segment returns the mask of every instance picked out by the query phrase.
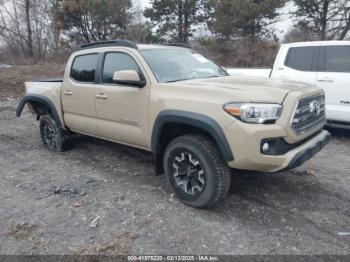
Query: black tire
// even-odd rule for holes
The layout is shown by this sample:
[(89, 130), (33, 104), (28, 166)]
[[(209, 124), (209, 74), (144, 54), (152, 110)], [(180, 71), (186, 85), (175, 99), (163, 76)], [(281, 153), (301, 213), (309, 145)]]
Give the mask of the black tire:
[(164, 153), (163, 164), (167, 180), (181, 201), (186, 204), (193, 207), (200, 208), (211, 207), (226, 196), (230, 188), (231, 178), (230, 169), (217, 148), (216, 144), (209, 138), (203, 135), (195, 134), (188, 134), (176, 138), (168, 145)]
[(55, 121), (51, 116), (51, 115), (46, 114), (48, 115), (42, 115), (40, 118), (40, 132), (42, 141), (44, 145), (53, 150), (61, 152), (65, 151), (67, 148), (67, 142), (70, 136), (69, 135), (66, 131), (59, 127)]

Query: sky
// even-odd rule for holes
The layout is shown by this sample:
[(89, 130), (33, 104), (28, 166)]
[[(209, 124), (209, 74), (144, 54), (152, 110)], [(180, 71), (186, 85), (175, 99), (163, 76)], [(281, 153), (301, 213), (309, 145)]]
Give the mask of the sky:
[[(288, 14), (292, 9), (293, 11), (294, 7), (292, 3), (290, 3), (280, 10), (281, 15), (282, 14), (280, 18), (280, 22), (275, 23), (273, 27), (275, 30), (276, 35), (282, 40), (284, 36), (293, 25), (293, 21), (292, 18)], [(150, 0), (133, 0), (135, 4), (136, 3), (139, 3), (142, 8), (149, 7), (150, 5)]]
[(143, 8), (150, 5), (150, 0), (134, 0), (134, 2), (139, 2)]

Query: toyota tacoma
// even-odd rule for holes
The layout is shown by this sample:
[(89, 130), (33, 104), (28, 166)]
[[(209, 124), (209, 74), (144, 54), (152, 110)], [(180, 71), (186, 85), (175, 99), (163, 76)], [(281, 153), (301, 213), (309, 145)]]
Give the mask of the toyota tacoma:
[(326, 121), (324, 91), (311, 85), (289, 81), (229, 76), (223, 68), (217, 65), (206, 56), (190, 48), (174, 45), (139, 45), (123, 40), (90, 43), (72, 54), (68, 61), (63, 79), (42, 81), (25, 82), (26, 92), (17, 109), (17, 116), (21, 116), (25, 103), (40, 122), (40, 132), (43, 144), (53, 150), (62, 151), (69, 145), (71, 134), (78, 133), (111, 141), (150, 151), (155, 155), (156, 174), (165, 174), (169, 183), (180, 200), (193, 207), (209, 207), (223, 199), (229, 190), (231, 182), (231, 173), (232, 169), (266, 172), (276, 172), (297, 167), (312, 157), (328, 143), (330, 135), (323, 128)]

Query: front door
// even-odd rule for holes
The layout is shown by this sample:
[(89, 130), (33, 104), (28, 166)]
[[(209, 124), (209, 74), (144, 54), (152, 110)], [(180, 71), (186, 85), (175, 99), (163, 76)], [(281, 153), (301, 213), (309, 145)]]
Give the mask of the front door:
[(102, 63), (100, 83), (96, 87), (95, 91), (98, 122), (98, 132), (101, 137), (123, 143), (144, 148), (148, 148), (148, 102), (150, 90), (149, 82), (145, 86), (141, 88), (135, 86), (118, 84), (113, 81), (113, 75), (115, 71), (130, 70), (134, 70), (138, 72), (140, 77), (144, 79), (144, 74), (137, 62), (137, 59), (131, 53), (121, 52), (109, 52), (104, 55)]
[(65, 79), (62, 89), (61, 98), (62, 96), (62, 104), (64, 115), (64, 121), (71, 130), (91, 135), (97, 135), (96, 107), (95, 104), (95, 72), (97, 67), (98, 57), (98, 53), (77, 55), (72, 62), (68, 62), (68, 67), (71, 63), (71, 70), (66, 72)]
[(281, 61), (279, 65), (274, 68), (272, 76), (273, 78), (284, 79), (303, 82), (311, 84), (315, 84), (317, 71), (318, 54), (319, 46), (308, 46), (306, 47), (292, 47), (286, 50), (286, 57), (284, 61)]
[(326, 94), (326, 101), (327, 117), (329, 120), (342, 121), (347, 120), (350, 122), (350, 54), (350, 45), (335, 45), (333, 46), (325, 46), (321, 48), (321, 52), (320, 71), (317, 76), (317, 86), (323, 88)]

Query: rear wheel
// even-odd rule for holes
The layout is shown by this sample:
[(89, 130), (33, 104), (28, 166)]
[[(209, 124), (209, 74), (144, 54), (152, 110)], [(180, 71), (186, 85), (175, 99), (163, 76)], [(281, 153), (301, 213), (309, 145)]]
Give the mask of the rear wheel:
[(56, 150), (61, 152), (65, 150), (67, 145), (67, 141), (69, 137), (69, 136), (66, 131), (59, 127), (56, 122), (51, 116), (52, 115), (43, 115), (40, 119), (40, 132), (42, 141), (44, 145), (53, 150)]
[(217, 148), (214, 142), (209, 138), (203, 135), (189, 134), (174, 139), (166, 148), (164, 156), (164, 169), (168, 181), (181, 201), (190, 206), (201, 208), (212, 206), (220, 200), (224, 198), (229, 191), (231, 180), (230, 170)]

